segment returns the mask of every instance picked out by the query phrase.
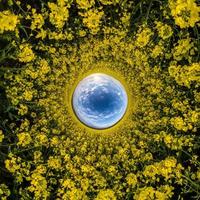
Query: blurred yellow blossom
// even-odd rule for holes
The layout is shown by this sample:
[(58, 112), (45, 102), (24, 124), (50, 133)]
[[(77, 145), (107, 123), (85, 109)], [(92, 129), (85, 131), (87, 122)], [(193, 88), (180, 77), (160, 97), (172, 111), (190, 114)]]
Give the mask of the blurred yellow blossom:
[(28, 44), (23, 44), (19, 46), (20, 50), (20, 51), (18, 55), (19, 61), (22, 62), (30, 62), (35, 59), (35, 55), (32, 50), (31, 46)]
[(11, 192), (7, 185), (3, 184), (0, 184), (0, 196), (2, 200), (8, 200), (6, 199), (10, 196)]
[(167, 25), (168, 24), (164, 24), (161, 22), (156, 22), (156, 27), (158, 31), (160, 37), (165, 40), (166, 39), (172, 36), (173, 34), (173, 32), (171, 26)]
[(200, 73), (200, 63), (194, 63), (188, 66), (187, 65), (181, 66), (180, 65), (176, 66), (173, 65), (169, 67), (169, 72), (171, 76), (175, 78), (176, 82), (180, 85), (186, 86), (186, 87), (190, 88), (190, 86), (192, 83), (196, 83), (197, 85), (198, 86), (200, 82), (199, 71)]
[(18, 110), (18, 114), (23, 116), (24, 115), (28, 113), (28, 109), (27, 105), (23, 104), (20, 104)]
[(32, 139), (29, 133), (19, 133), (18, 135), (17, 133), (18, 140), (19, 140), (17, 144), (22, 146), (26, 146), (30, 144), (32, 140)]
[(1, 11), (0, 14), (0, 25), (1, 23), (0, 30), (0, 34), (4, 33), (6, 31), (14, 31), (16, 27), (19, 22), (18, 16), (14, 14), (9, 10), (4, 10), (6, 11)]
[(34, 172), (31, 176), (31, 184), (28, 188), (29, 191), (33, 192), (36, 199), (47, 199), (48, 195), (49, 197), (49, 192), (47, 190), (47, 182), (44, 176), (36, 171), (37, 172)]
[(194, 49), (193, 47), (194, 45), (192, 41), (191, 42), (191, 38), (188, 37), (188, 38), (181, 39), (179, 40), (177, 45), (175, 46), (173, 50), (172, 49), (174, 59), (178, 61), (182, 60), (184, 58), (189, 58), (189, 57), (191, 53)]
[(120, 2), (120, 0), (100, 0), (101, 3), (105, 5), (110, 5), (114, 4), (114, 5)]
[(104, 12), (99, 10), (93, 9), (92, 9), (88, 10), (88, 11), (84, 13), (80, 13), (80, 15), (84, 17), (83, 20), (84, 25), (89, 29), (91, 33), (95, 35), (100, 29), (101, 20), (104, 14)]
[(68, 7), (67, 6), (65, 1), (61, 1), (60, 5), (58, 1), (58, 4), (54, 3), (48, 2), (48, 8), (49, 6), (51, 13), (50, 11), (49, 18), (50, 22), (57, 28), (60, 29), (64, 26), (68, 19), (69, 15)]
[(93, 0), (76, 0), (77, 3), (79, 8), (82, 9), (87, 9), (91, 7), (95, 4), (95, 1)]
[(49, 157), (48, 161), (48, 165), (50, 168), (59, 169), (61, 166), (61, 160), (59, 158), (51, 157), (53, 156)]
[(140, 29), (137, 35), (136, 42), (136, 44), (140, 47), (144, 47), (149, 43), (150, 39), (150, 38), (153, 34), (150, 28), (145, 28), (141, 30)]
[(194, 27), (195, 23), (199, 21), (200, 19), (199, 12), (200, 14), (200, 9), (195, 0), (169, 0), (169, 6), (171, 10), (171, 13), (175, 20), (175, 23), (182, 28)]
[(95, 199), (96, 200), (116, 200), (115, 194), (112, 190), (108, 189), (106, 190), (102, 190), (100, 191)]
[(43, 145), (48, 145), (48, 140), (47, 136), (43, 133), (39, 133), (39, 135), (38, 133), (35, 139), (36, 139), (35, 145), (37, 146), (40, 145), (38, 146)]
[(0, 129), (0, 143), (3, 141), (4, 137), (3, 131)]
[(35, 10), (36, 9), (32, 9), (32, 19), (30, 28), (33, 30), (37, 29), (41, 29), (44, 24), (44, 19), (42, 15), (43, 14), (38, 13), (38, 15)]
[(170, 120), (172, 125), (178, 130), (180, 130), (187, 131), (188, 129), (186, 124), (183, 118), (181, 117), (173, 117), (175, 118), (171, 118), (171, 120)]
[(20, 166), (19, 162), (20, 164), (21, 158), (12, 157), (9, 159), (5, 160), (5, 166), (8, 171), (12, 173), (14, 173), (18, 170), (19, 170), (21, 166)]
[(32, 91), (28, 90), (30, 91), (26, 90), (23, 95), (25, 100), (27, 101), (31, 101), (33, 97), (33, 95)]
[(135, 195), (134, 194), (134, 199), (139, 200), (148, 200), (152, 199), (159, 200), (166, 200), (170, 198), (170, 196), (171, 198), (173, 194), (172, 190), (173, 192), (173, 187), (171, 187), (167, 185), (164, 185), (160, 187), (161, 188), (156, 189), (150, 186), (149, 187), (139, 188), (139, 189)]
[(129, 186), (134, 187), (135, 187), (135, 186), (137, 183), (137, 176), (136, 175), (131, 173), (132, 174), (128, 174), (126, 178), (126, 180)]

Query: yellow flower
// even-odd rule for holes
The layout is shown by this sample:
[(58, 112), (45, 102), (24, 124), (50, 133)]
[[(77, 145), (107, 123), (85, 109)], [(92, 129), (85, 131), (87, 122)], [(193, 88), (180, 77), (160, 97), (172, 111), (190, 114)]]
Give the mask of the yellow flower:
[(193, 123), (197, 123), (198, 122), (200, 117), (200, 113), (196, 111), (189, 111), (188, 113), (190, 117), (191, 122)]
[(33, 172), (33, 174), (31, 176), (31, 184), (28, 188), (28, 190), (34, 193), (35, 199), (47, 199), (47, 198), (49, 195), (49, 193), (47, 189), (47, 182), (46, 178), (36, 171), (37, 172)]
[(104, 13), (105, 12), (101, 11), (95, 9), (92, 9), (88, 10), (88, 11), (84, 13), (80, 13), (80, 15), (84, 17), (83, 19), (83, 23), (90, 31), (93, 35), (98, 34), (96, 33), (100, 30), (101, 18), (103, 17)]
[(23, 95), (24, 99), (27, 101), (31, 101), (33, 97), (33, 95), (32, 91), (28, 91), (26, 90)]
[(113, 191), (109, 189), (105, 190), (102, 190), (100, 191), (95, 199), (96, 200), (116, 200), (116, 197), (114, 191)]
[(34, 173), (43, 174), (45, 174), (47, 170), (46, 167), (47, 166), (41, 165), (37, 165), (36, 170), (35, 168)]
[(135, 186), (137, 183), (137, 176), (134, 174), (131, 173), (127, 175), (126, 180), (129, 186), (130, 185), (131, 187), (135, 187)]
[(174, 192), (172, 192), (174, 188), (170, 186), (166, 185), (164, 185), (162, 186), (157, 188), (157, 190), (154, 188), (150, 186), (148, 187), (139, 188), (138, 191), (137, 190), (134, 196), (134, 199), (139, 200), (148, 200), (152, 199), (159, 200), (168, 200), (171, 196), (172, 198), (173, 193)]
[(154, 58), (156, 58), (160, 55), (162, 55), (163, 51), (164, 50), (163, 45), (156, 45), (152, 50), (151, 56)]
[(65, 5), (66, 3), (64, 1), (59, 5), (60, 4), (56, 5), (58, 4), (48, 2), (48, 6), (50, 9), (51, 13), (49, 15), (49, 19), (50, 21), (55, 27), (59, 29), (63, 28), (63, 27), (68, 19), (69, 15), (69, 12), (67, 6)]
[(10, 12), (12, 11), (7, 10), (5, 11), (0, 12), (0, 34), (4, 33), (4, 31), (14, 31), (16, 27), (17, 24), (19, 23), (18, 16), (15, 15)]
[(4, 137), (3, 131), (1, 129), (0, 131), (0, 143), (3, 141)]
[(172, 36), (173, 34), (173, 32), (171, 26), (167, 25), (168, 24), (164, 24), (161, 22), (156, 22), (156, 27), (158, 31), (159, 36), (164, 40)]
[(76, 0), (77, 5), (78, 3), (78, 8), (83, 9), (87, 9), (91, 7), (95, 4), (95, 1), (93, 0)]
[(32, 50), (30, 45), (28, 44), (23, 44), (19, 46), (20, 50), (20, 53), (19, 51), (18, 57), (20, 62), (30, 62), (35, 59), (35, 56)]
[(169, 158), (165, 160), (164, 159), (163, 163), (166, 168), (172, 168), (176, 167), (176, 163), (177, 163), (176, 159), (173, 158)]
[(195, 0), (169, 0), (169, 6), (171, 10), (171, 13), (174, 19), (175, 19), (175, 23), (182, 28), (194, 27), (196, 22), (197, 22), (200, 20), (200, 16), (199, 15), (200, 9), (198, 5), (196, 4)]
[(186, 123), (184, 121), (182, 117), (172, 117), (174, 118), (170, 118), (172, 119), (170, 120), (172, 125), (178, 130), (182, 130), (187, 131)]
[(137, 37), (136, 40), (136, 45), (140, 47), (144, 47), (149, 43), (150, 39), (150, 38), (153, 34), (150, 28), (145, 28), (141, 31), (140, 29), (139, 32), (136, 36)]
[(47, 136), (43, 133), (39, 133), (36, 137), (35, 139), (36, 139), (35, 145), (37, 146), (40, 145), (38, 146), (43, 145), (47, 145), (48, 144), (48, 140)]
[(87, 178), (83, 179), (81, 181), (81, 187), (83, 191), (87, 191), (88, 187), (89, 189), (90, 184), (89, 183), (89, 179)]
[(36, 38), (38, 38), (45, 39), (47, 35), (47, 31), (41, 28), (38, 32), (36, 36)]
[(48, 73), (49, 71), (50, 73), (50, 68), (47, 61), (44, 59), (42, 59), (39, 64), (40, 64), (40, 69), (39, 69), (41, 74), (45, 74), (44, 75)]
[(79, 36), (82, 37), (84, 37), (86, 35), (86, 31), (82, 30), (79, 31)]
[(200, 169), (198, 169), (197, 174), (197, 178), (200, 182)]
[(32, 9), (32, 13), (33, 13), (32, 17), (31, 24), (30, 28), (33, 30), (37, 29), (41, 29), (44, 24), (44, 19), (42, 15), (43, 14), (39, 14), (35, 13), (35, 9)]
[(178, 42), (178, 44), (174, 47), (173, 51), (172, 49), (174, 59), (178, 61), (182, 60), (183, 58), (187, 58), (190, 62), (189, 58), (190, 54), (191, 51), (196, 50), (193, 47), (194, 45), (192, 41), (191, 42), (191, 38), (187, 37), (189, 38), (184, 39), (180, 39)]
[(172, 135), (168, 134), (166, 136), (165, 134), (164, 140), (165, 144), (169, 145), (168, 144), (170, 145), (173, 141), (174, 139)]
[(179, 85), (182, 85), (187, 87), (190, 88), (190, 86), (192, 83), (196, 83), (197, 87), (198, 86), (200, 82), (200, 78), (199, 74), (200, 70), (200, 63), (192, 63), (191, 65), (179, 66), (181, 65), (175, 66), (173, 65), (169, 67), (169, 72), (170, 76), (174, 77), (176, 81)]
[(7, 197), (9, 197), (11, 193), (7, 185), (4, 184), (0, 184), (0, 196), (2, 200), (7, 200)]
[(145, 188), (140, 188), (140, 189), (136, 194), (135, 192), (134, 199), (139, 200), (144, 200), (155, 199), (154, 197), (155, 191), (153, 187), (143, 187)]
[(18, 135), (17, 133), (18, 140), (19, 140), (17, 144), (18, 145), (25, 146), (29, 145), (32, 141), (32, 139), (29, 133), (19, 133)]
[(72, 189), (75, 188), (75, 184), (74, 183), (71, 179), (67, 179), (63, 181), (62, 186), (63, 187), (68, 189)]
[(114, 4), (114, 5), (120, 2), (120, 0), (100, 0), (101, 3), (105, 5), (110, 5)]
[(19, 166), (21, 165), (17, 163), (20, 163), (21, 159), (19, 158), (11, 157), (11, 159), (9, 159), (5, 160), (5, 165), (6, 169), (12, 173), (14, 173), (18, 170), (19, 170), (21, 166)]
[(73, 200), (89, 200), (89, 199), (85, 193), (79, 189), (75, 188), (71, 189), (73, 190), (66, 191), (62, 196), (61, 195), (62, 199)]
[[(176, 167), (180, 164), (177, 165), (177, 160), (173, 157), (167, 157), (166, 159), (159, 162), (157, 162), (151, 165), (146, 166), (144, 171), (143, 174), (146, 178), (147, 177), (151, 178), (151, 180), (147, 179), (146, 182), (152, 181), (153, 182), (157, 180), (160, 181), (158, 180), (156, 175), (162, 175), (165, 179), (166, 180), (170, 179), (171, 177), (175, 177), (178, 172), (179, 174), (182, 168), (182, 166), (178, 167), (180, 168)], [(174, 170), (177, 169), (177, 171)]]
[(51, 145), (54, 146), (58, 146), (60, 142), (59, 138), (56, 136), (54, 136), (51, 140)]
[(28, 109), (27, 105), (23, 104), (20, 104), (20, 107), (18, 109), (18, 114), (23, 116), (24, 115), (28, 113)]
[(58, 158), (56, 158), (52, 156), (50, 156), (48, 160), (48, 165), (50, 168), (57, 169), (61, 168), (61, 160)]

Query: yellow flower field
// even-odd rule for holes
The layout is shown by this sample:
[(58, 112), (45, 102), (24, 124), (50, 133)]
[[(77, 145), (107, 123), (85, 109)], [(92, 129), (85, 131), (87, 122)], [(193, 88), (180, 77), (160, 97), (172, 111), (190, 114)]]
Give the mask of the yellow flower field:
[[(27, 0), (0, 0), (0, 181), (0, 199), (45, 200), (45, 199), (82, 200), (165, 200), (169, 199), (178, 200), (200, 199), (200, 55), (200, 0), (194, 0), (49, 0), (39, 0), (35, 1)], [(88, 75), (97, 72), (108, 73), (122, 82), (126, 89), (129, 101), (127, 110), (123, 118), (113, 127), (102, 130), (90, 128), (82, 124), (74, 114), (71, 101), (74, 90), (79, 81)]]

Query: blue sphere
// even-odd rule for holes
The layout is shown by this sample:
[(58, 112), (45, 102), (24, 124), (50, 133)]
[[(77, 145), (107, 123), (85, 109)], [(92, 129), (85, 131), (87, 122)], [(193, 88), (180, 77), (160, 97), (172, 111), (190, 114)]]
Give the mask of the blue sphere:
[(74, 91), (72, 99), (73, 109), (76, 115), (81, 122), (90, 127), (96, 129), (105, 129), (110, 127), (114, 125), (122, 118), (125, 113), (127, 108), (128, 100), (127, 94), (123, 85), (119, 81), (112, 77), (108, 75), (101, 73), (94, 73), (81, 80)]

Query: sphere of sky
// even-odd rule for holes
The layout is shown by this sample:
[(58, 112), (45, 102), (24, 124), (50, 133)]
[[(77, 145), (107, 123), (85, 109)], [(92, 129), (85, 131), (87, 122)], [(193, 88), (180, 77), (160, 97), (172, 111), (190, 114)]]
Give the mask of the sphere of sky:
[(102, 73), (95, 73), (86, 77), (78, 83), (77, 87), (76, 87), (72, 97), (72, 104), (75, 114), (80, 121), (87, 126), (96, 129), (105, 129), (110, 127), (116, 124), (124, 115), (126, 111), (128, 102), (128, 98), (125, 89), (121, 83), (116, 79), (106, 74)]

